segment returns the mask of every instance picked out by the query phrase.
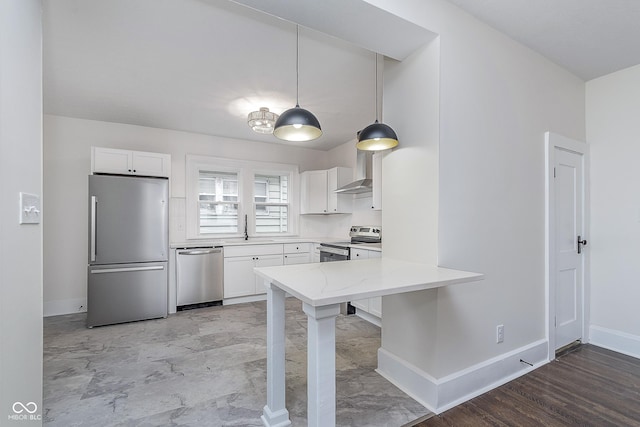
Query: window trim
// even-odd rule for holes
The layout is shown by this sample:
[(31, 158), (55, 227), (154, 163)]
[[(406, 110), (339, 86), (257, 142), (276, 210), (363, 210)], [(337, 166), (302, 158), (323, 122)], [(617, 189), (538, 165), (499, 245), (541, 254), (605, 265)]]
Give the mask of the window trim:
[[(244, 237), (244, 216), (246, 213), (248, 220), (248, 233), (250, 237), (289, 237), (298, 235), (299, 219), (299, 173), (297, 165), (222, 158), (209, 156), (187, 154), (185, 165), (186, 185), (185, 204), (186, 239), (190, 240), (205, 239), (239, 238)], [(200, 170), (233, 173), (237, 173), (238, 181), (238, 233), (201, 234), (199, 224), (199, 191), (198, 186)], [(256, 233), (256, 205), (254, 197), (253, 183), (255, 175), (289, 175), (289, 202), (283, 204), (288, 205), (289, 211), (288, 233)]]

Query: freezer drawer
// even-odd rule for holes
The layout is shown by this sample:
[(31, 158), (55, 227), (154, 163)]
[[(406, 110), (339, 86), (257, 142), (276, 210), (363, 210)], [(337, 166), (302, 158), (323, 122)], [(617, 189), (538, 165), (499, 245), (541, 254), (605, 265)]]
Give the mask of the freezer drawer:
[(155, 263), (117, 264), (106, 266), (88, 266), (88, 292), (87, 325), (89, 327), (113, 324), (154, 318), (167, 317), (168, 276), (167, 272), (168, 262), (158, 262)]
[(219, 301), (223, 300), (223, 254), (221, 246), (216, 248), (204, 248), (180, 249), (176, 251), (177, 263), (177, 307), (188, 305)]

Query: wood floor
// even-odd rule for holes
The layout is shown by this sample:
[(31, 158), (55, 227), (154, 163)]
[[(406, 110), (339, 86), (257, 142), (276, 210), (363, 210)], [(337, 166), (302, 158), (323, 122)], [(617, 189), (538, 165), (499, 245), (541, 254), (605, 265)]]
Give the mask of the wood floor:
[(640, 426), (640, 360), (591, 345), (583, 345), (552, 362), (526, 375), (443, 413), (413, 425), (417, 427), (466, 426), (480, 427), (486, 426)]

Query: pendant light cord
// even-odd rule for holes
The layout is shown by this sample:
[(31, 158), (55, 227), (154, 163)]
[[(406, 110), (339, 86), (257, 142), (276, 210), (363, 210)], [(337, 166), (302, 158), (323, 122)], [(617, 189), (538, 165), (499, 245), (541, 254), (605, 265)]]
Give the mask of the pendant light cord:
[(299, 106), (299, 25), (296, 25), (296, 106)]
[(377, 123), (379, 118), (378, 103), (378, 96), (379, 98), (378, 91), (378, 54), (376, 51), (375, 58), (375, 103), (376, 109), (375, 113), (376, 121)]

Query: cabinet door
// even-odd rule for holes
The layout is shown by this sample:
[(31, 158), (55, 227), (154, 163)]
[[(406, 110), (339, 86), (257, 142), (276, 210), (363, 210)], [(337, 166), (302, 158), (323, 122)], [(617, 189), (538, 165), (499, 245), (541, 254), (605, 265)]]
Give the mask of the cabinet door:
[[(353, 260), (367, 259), (370, 251), (363, 249), (357, 249), (351, 248), (350, 255), (350, 259)], [(363, 299), (359, 300), (351, 301), (351, 304), (357, 308), (357, 309), (362, 310), (369, 313), (369, 299)]]
[(230, 298), (243, 296), (254, 295), (256, 287), (255, 286), (256, 279), (253, 270), (255, 263), (255, 257), (246, 256), (248, 257), (233, 257), (224, 259), (224, 298)]
[(168, 154), (143, 152), (117, 149), (94, 147), (92, 149), (92, 173), (102, 173), (125, 174), (147, 176), (169, 177), (170, 173), (170, 168), (171, 156)]
[(307, 252), (305, 253), (289, 253), (284, 255), (284, 265), (289, 265), (309, 263), (309, 258), (310, 260), (309, 253)]
[[(366, 299), (354, 301), (350, 303), (357, 308), (377, 317), (381, 318), (381, 297), (374, 297)], [(358, 259), (381, 258), (381, 252), (377, 251), (372, 251), (364, 249), (355, 249), (351, 248), (351, 260)]]
[[(382, 304), (382, 297), (374, 297), (369, 299), (369, 313), (379, 318), (383, 317), (382, 316), (381, 306)], [(382, 255), (382, 253), (378, 251), (369, 251), (368, 258), (380, 258)]]
[(131, 151), (116, 149), (93, 147), (92, 150), (92, 172), (105, 173), (128, 174), (132, 172), (132, 160)]
[(368, 259), (369, 257), (369, 252), (371, 251), (364, 249), (357, 249), (351, 248), (350, 255), (350, 260)]
[(371, 206), (373, 210), (382, 210), (382, 163), (384, 156), (388, 153), (389, 149), (384, 151), (374, 152), (372, 158), (372, 206)]
[(319, 170), (317, 171), (306, 171), (301, 174), (301, 214), (318, 214), (327, 213), (327, 170)]
[(150, 176), (156, 176), (169, 177), (170, 165), (170, 155), (158, 153), (151, 153), (134, 151), (132, 154), (132, 173), (139, 175)]
[(380, 297), (372, 297), (374, 298), (369, 298), (369, 313), (379, 318), (381, 318), (382, 313), (381, 310), (381, 302), (382, 298)]
[(320, 261), (320, 244), (314, 244), (313, 247), (312, 262), (315, 263), (319, 263)]
[(341, 167), (335, 167), (327, 171), (327, 209), (328, 213), (352, 213), (353, 195), (351, 194), (343, 194), (333, 192), (337, 189), (353, 181), (353, 173), (351, 168)]
[[(279, 255), (267, 255), (257, 256), (256, 259), (255, 266), (258, 267), (279, 266), (283, 265), (283, 255), (281, 254)], [(257, 295), (266, 293), (266, 288), (264, 282), (264, 278), (256, 275), (252, 272), (254, 279), (253, 281), (254, 285), (254, 293)]]

